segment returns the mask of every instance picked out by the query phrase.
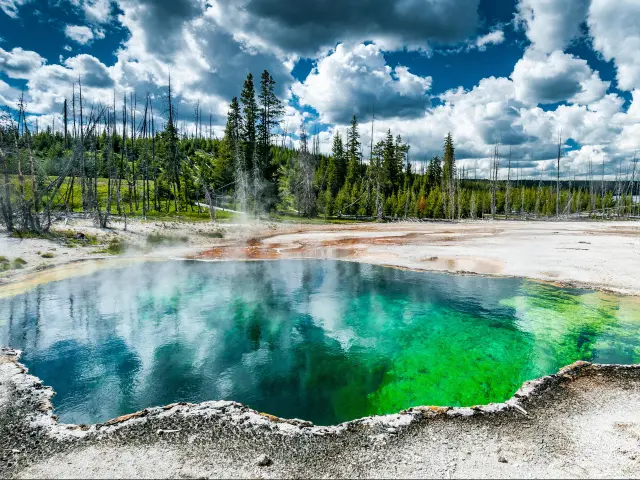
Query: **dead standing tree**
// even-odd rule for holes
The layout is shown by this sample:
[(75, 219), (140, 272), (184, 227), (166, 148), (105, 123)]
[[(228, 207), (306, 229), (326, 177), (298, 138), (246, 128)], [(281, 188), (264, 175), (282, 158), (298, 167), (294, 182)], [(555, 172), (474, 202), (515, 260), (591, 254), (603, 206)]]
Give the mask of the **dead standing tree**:
[[(0, 210), (2, 221), (9, 231), (44, 233), (48, 232), (52, 223), (52, 213), (56, 199), (60, 197), (60, 191), (67, 178), (81, 166), (82, 182), (85, 186), (91, 185), (90, 189), (85, 191), (87, 206), (92, 205), (95, 211), (100, 211), (97, 204), (95, 184), (98, 169), (93, 164), (92, 177), (87, 177), (86, 158), (86, 142), (93, 141), (94, 149), (94, 162), (98, 161), (95, 149), (96, 128), (104, 113), (104, 109), (97, 113), (92, 112), (85, 125), (83, 119), (80, 135), (82, 141), (76, 142), (69, 157), (63, 161), (57, 177), (51, 181), (45, 174), (41, 159), (36, 156), (32, 147), (32, 137), (26, 117), (26, 105), (22, 97), (18, 103), (17, 119), (8, 111), (0, 118), (0, 162), (4, 175), (4, 183), (0, 200)], [(26, 157), (31, 181), (30, 192), (25, 187), (25, 180), (23, 172), (23, 161)], [(17, 189), (12, 185), (9, 173), (13, 163), (18, 171), (18, 184)]]
[(511, 166), (512, 152), (510, 147), (508, 161), (507, 180), (506, 184), (505, 197), (505, 219), (507, 219), (511, 211)]
[(491, 214), (493, 219), (495, 219), (496, 212), (497, 208), (497, 194), (498, 182), (499, 160), (499, 147), (497, 143), (494, 148), (494, 153), (492, 159), (490, 175), (491, 204)]
[(560, 211), (560, 163), (562, 152), (562, 148), (561, 133), (558, 138), (558, 143), (557, 166), (557, 172), (556, 195), (556, 217), (559, 217)]
[(12, 193), (13, 187), (9, 176), (10, 166), (10, 159), (12, 139), (17, 135), (16, 129), (16, 125), (13, 120), (9, 111), (5, 111), (0, 116), (0, 165), (3, 175), (3, 185), (0, 186), (0, 215), (8, 231), (12, 232), (14, 228), (13, 217)]
[(314, 157), (308, 150), (306, 132), (304, 128), (304, 124), (301, 125), (301, 147), (298, 153), (298, 159), (299, 177), (297, 185), (297, 192), (299, 210), (301, 214), (308, 217), (312, 217), (315, 213), (316, 203), (314, 187), (314, 176), (315, 172)]

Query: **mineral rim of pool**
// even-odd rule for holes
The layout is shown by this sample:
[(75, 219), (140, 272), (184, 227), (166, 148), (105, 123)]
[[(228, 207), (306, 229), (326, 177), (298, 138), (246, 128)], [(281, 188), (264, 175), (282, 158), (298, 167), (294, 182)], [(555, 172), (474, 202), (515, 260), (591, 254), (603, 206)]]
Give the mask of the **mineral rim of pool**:
[(56, 392), (53, 402), (57, 416), (65, 423), (95, 423), (148, 407), (182, 401), (233, 400), (280, 417), (306, 419), (320, 425), (330, 425), (373, 414), (386, 414), (421, 405), (465, 406), (505, 401), (527, 380), (550, 374), (577, 360), (623, 364), (640, 363), (640, 303), (638, 299), (576, 289), (566, 289), (526, 280), (416, 272), (341, 261), (288, 260), (276, 261), (204, 263), (198, 262), (165, 262), (127, 266), (45, 284), (23, 294), (0, 300), (0, 344), (23, 350), (22, 362)]

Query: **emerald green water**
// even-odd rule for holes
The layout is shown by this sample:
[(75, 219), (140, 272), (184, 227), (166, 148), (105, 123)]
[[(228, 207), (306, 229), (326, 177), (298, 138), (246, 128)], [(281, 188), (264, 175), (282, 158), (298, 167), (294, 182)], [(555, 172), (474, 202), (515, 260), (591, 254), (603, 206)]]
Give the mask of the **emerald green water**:
[(0, 300), (0, 344), (24, 350), (23, 363), (56, 392), (53, 403), (62, 422), (93, 423), (148, 407), (180, 401), (234, 400), (275, 415), (329, 425), (373, 414), (393, 413), (415, 405), (471, 405), (505, 401), (527, 380), (555, 372), (561, 367), (580, 359), (604, 363), (640, 363), (640, 300), (575, 289), (562, 289), (526, 280), (413, 272), (347, 262), (301, 260), (265, 262), (164, 262), (116, 269), (41, 285), (28, 293)]

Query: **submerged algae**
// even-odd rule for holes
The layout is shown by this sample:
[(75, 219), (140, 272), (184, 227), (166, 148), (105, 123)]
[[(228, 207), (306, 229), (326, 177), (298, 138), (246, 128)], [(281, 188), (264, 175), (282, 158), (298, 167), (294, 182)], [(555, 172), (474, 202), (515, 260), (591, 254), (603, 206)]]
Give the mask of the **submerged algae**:
[(25, 350), (24, 363), (58, 393), (54, 403), (63, 422), (92, 423), (151, 406), (181, 401), (231, 399), (282, 417), (296, 417), (327, 425), (373, 414), (392, 413), (416, 405), (442, 405), (465, 406), (509, 399), (525, 380), (543, 376), (579, 359), (613, 364), (640, 362), (640, 311), (637, 299), (551, 286), (523, 280), (459, 276), (404, 271), (374, 266), (332, 261), (280, 261), (215, 263), (170, 262), (124, 268), (39, 286), (31, 292), (0, 301), (0, 316), (8, 320), (0, 329), (0, 343)]

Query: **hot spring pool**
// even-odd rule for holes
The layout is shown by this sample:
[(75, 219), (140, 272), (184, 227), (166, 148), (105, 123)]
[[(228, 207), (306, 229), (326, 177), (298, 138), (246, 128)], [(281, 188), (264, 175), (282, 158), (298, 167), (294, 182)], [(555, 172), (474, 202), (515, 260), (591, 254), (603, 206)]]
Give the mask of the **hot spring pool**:
[(563, 289), (525, 280), (413, 272), (363, 264), (334, 261), (293, 260), (279, 261), (203, 263), (199, 262), (161, 262), (114, 269), (42, 285), (22, 295), (0, 299), (0, 345), (24, 350), (22, 360), (33, 373), (55, 389), (54, 406), (62, 423), (95, 423), (148, 407), (180, 401), (235, 400), (263, 412), (330, 425), (368, 415), (391, 413), (416, 405), (473, 405), (507, 400), (526, 380), (557, 372), (559, 368), (580, 359), (603, 363), (640, 363), (640, 301), (634, 299), (575, 289)]

